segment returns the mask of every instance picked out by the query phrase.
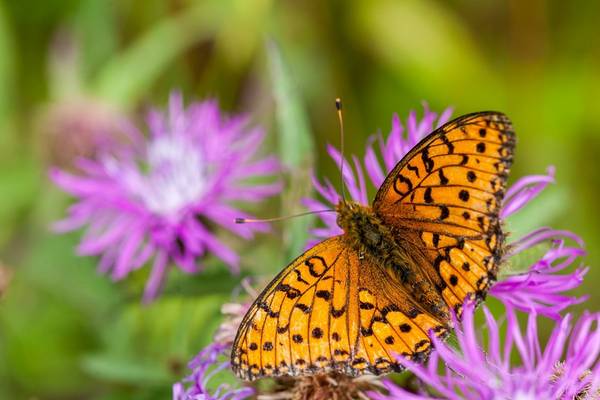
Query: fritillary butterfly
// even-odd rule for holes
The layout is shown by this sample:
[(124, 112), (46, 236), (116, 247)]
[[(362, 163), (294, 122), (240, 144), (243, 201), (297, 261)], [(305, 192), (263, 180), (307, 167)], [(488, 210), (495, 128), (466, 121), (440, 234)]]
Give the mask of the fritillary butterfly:
[(371, 207), (343, 201), (337, 205), (338, 223), (345, 233), (321, 242), (297, 258), (272, 281), (256, 300), (241, 323), (232, 350), (232, 368), (240, 378), (251, 380), (265, 376), (304, 375), (334, 371), (354, 376), (367, 372), (378, 374), (402, 370), (396, 359), (397, 354), (415, 361), (425, 360), (431, 350), (430, 331), (443, 338), (451, 328), (451, 309), (460, 315), (463, 302), (467, 297), (481, 302), (496, 275), (503, 252), (504, 240), (499, 214), (514, 150), (515, 138), (511, 123), (505, 115), (497, 112), (482, 112), (462, 116), (438, 128), (419, 143), (396, 165), (379, 190)]

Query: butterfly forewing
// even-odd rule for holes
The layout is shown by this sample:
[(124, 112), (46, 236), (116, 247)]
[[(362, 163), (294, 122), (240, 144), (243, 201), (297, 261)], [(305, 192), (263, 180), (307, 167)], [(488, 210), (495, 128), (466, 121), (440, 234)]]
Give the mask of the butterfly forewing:
[(499, 214), (514, 150), (515, 140), (511, 124), (507, 117), (498, 112), (485, 112), (464, 116), (452, 121), (433, 132), (410, 151), (388, 176), (376, 196), (373, 206), (375, 211), (396, 233), (400, 242), (403, 236), (417, 235), (420, 240), (417, 244), (429, 258), (430, 264), (423, 268), (433, 268), (443, 281), (442, 294), (449, 306), (457, 308), (469, 296), (482, 297), (495, 276), (502, 252), (503, 236), (500, 225)]
[(293, 262), (273, 280), (252, 306), (242, 323), (232, 349), (232, 363), (234, 371), (242, 378), (250, 380), (264, 376), (313, 374), (332, 370), (358, 376), (366, 371), (377, 374), (401, 369), (395, 358), (399, 356), (421, 360), (430, 350), (428, 332), (433, 329), (439, 336), (446, 332), (441, 323), (418, 306), (397, 282), (390, 280), (383, 270), (363, 259), (346, 244), (342, 235), (326, 240), (309, 250)]

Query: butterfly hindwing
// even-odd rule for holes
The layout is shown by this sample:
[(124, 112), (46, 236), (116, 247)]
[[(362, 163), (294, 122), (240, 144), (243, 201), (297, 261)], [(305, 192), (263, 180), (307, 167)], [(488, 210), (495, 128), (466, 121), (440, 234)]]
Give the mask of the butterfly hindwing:
[[(232, 349), (232, 363), (234, 371), (242, 378), (253, 379), (267, 375), (297, 375), (309, 369), (315, 369), (326, 361), (330, 361), (329, 316), (331, 304), (347, 304), (347, 294), (349, 282), (349, 268), (336, 268), (345, 250), (338, 238), (331, 238), (317, 245), (299, 257), (281, 272), (267, 287), (250, 308), (242, 322)], [(343, 340), (347, 346), (348, 327), (344, 324), (339, 330), (345, 333)], [(340, 313), (346, 311), (340, 306)], [(339, 320), (344, 323), (348, 318)]]
[[(428, 336), (433, 332), (439, 336), (444, 336), (448, 333), (445, 323), (438, 320), (416, 303), (405, 288), (396, 279), (392, 279), (380, 266), (374, 264), (367, 258), (361, 259), (356, 254), (356, 263), (360, 262), (361, 272), (358, 283), (358, 301), (360, 328), (360, 334), (357, 343), (352, 367), (378, 374), (393, 371), (399, 371), (403, 369), (396, 361), (398, 357), (403, 357), (417, 361), (424, 361), (431, 349), (431, 342)], [(366, 366), (359, 362), (363, 360), (368, 361)]]
[(441, 335), (446, 332), (442, 324), (412, 301), (401, 286), (388, 278), (382, 269), (362, 258), (345, 243), (342, 235), (323, 241), (296, 259), (274, 279), (252, 305), (241, 325), (232, 349), (232, 367), (239, 377), (250, 380), (265, 376), (313, 374), (333, 370), (351, 375), (359, 375), (365, 372), (377, 374), (402, 369), (395, 359), (396, 355), (421, 360), (428, 352), (431, 345), (427, 334), (431, 329)]
[(405, 156), (388, 176), (376, 196), (373, 207), (382, 220), (397, 232), (410, 232), (418, 237), (418, 245), (428, 257), (431, 264), (444, 282), (441, 293), (450, 307), (458, 307), (467, 296), (482, 297), (495, 275), (502, 252), (503, 236), (500, 225), (499, 214), (514, 150), (515, 139), (511, 124), (507, 117), (498, 112), (483, 112), (460, 117), (437, 129), (418, 144)]

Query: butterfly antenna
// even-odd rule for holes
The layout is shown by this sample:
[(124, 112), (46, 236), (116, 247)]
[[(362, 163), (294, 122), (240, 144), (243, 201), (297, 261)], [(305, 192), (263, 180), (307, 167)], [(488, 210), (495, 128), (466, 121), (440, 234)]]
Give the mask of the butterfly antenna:
[(337, 212), (332, 209), (325, 209), (327, 210), (309, 211), (300, 213), (286, 216), (262, 219), (235, 218), (235, 224), (253, 223), (260, 222), (275, 222), (282, 221), (294, 218), (308, 215), (324, 213), (331, 212)]
[(338, 116), (340, 131), (340, 140), (341, 154), (340, 169), (341, 189), (342, 199), (345, 204), (346, 201), (345, 191), (344, 174), (344, 163), (345, 159), (344, 148), (344, 129), (342, 109), (342, 103), (340, 98), (336, 98), (336, 107)]

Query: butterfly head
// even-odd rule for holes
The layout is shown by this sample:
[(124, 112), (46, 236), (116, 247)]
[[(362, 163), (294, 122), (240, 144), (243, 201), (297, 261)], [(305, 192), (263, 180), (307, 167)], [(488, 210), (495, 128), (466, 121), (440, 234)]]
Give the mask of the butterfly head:
[(338, 226), (346, 232), (348, 232), (356, 226), (358, 221), (363, 220), (374, 214), (370, 208), (371, 207), (364, 206), (359, 203), (352, 201), (346, 201), (342, 200), (336, 205), (337, 221)]

